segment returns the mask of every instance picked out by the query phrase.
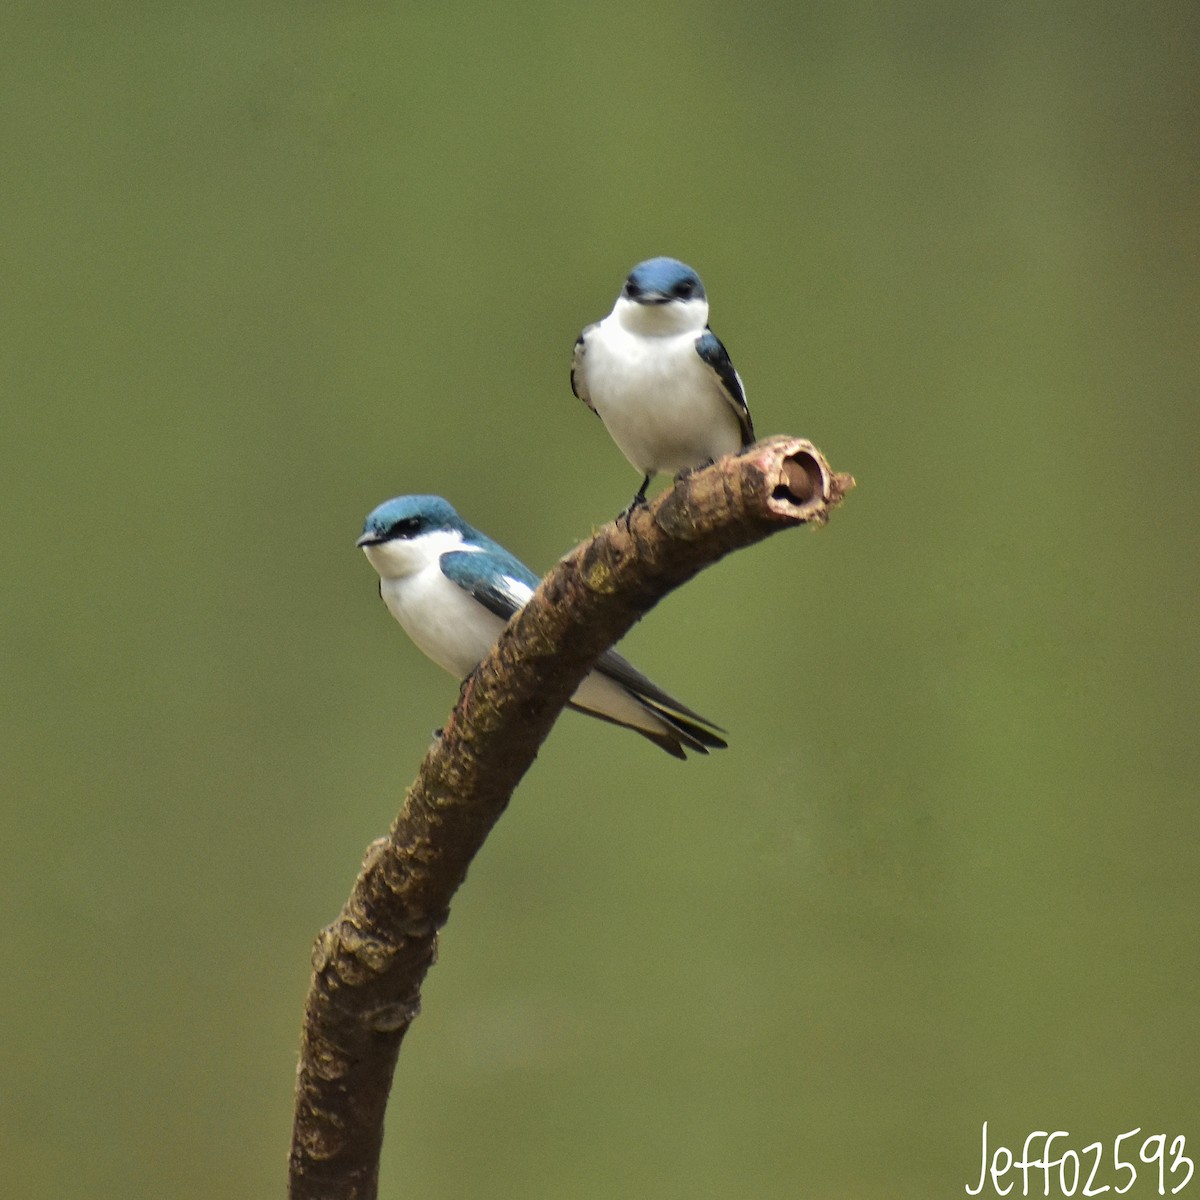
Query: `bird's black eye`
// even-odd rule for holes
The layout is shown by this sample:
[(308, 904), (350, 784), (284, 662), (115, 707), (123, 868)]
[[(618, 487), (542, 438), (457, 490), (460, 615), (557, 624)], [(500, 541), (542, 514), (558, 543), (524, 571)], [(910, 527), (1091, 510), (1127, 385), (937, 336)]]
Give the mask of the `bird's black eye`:
[(676, 284), (672, 289), (672, 293), (676, 298), (685, 299), (690, 298), (693, 292), (693, 285), (691, 281), (687, 280), (683, 280)]
[(637, 283), (631, 278), (626, 281), (624, 291), (626, 296), (630, 298), (635, 298), (640, 294), (641, 289)]
[(418, 517), (409, 517), (399, 520), (389, 527), (387, 534), (388, 540), (399, 538), (411, 537), (419, 531), (421, 523)]

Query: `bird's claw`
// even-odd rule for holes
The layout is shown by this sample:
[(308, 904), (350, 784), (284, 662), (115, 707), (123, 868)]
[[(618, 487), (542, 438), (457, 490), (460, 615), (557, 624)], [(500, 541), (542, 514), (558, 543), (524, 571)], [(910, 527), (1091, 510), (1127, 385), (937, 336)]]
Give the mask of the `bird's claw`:
[(639, 489), (628, 506), (618, 514), (616, 520), (618, 524), (623, 522), (627, 533), (629, 533), (632, 515), (638, 508), (648, 506), (646, 492), (652, 478), (652, 473), (646, 475)]
[(648, 507), (648, 501), (644, 494), (640, 493), (633, 498), (629, 505), (619, 513), (616, 519), (616, 524), (623, 524), (626, 532), (630, 532), (632, 515), (640, 508)]

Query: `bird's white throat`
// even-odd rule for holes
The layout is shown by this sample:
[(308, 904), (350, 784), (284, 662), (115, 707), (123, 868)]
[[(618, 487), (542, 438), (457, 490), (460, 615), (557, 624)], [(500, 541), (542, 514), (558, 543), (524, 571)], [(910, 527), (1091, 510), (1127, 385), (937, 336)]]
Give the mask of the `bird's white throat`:
[(709, 307), (707, 301), (702, 299), (673, 300), (663, 304), (642, 304), (620, 295), (616, 302), (612, 314), (618, 324), (628, 332), (645, 336), (673, 336), (690, 332), (700, 333), (708, 322)]
[(369, 561), (382, 580), (401, 579), (417, 573), (436, 563), (444, 553), (457, 550), (470, 551), (478, 548), (463, 540), (462, 534), (454, 530), (440, 529), (409, 538), (396, 538), (386, 542), (365, 545), (363, 549)]

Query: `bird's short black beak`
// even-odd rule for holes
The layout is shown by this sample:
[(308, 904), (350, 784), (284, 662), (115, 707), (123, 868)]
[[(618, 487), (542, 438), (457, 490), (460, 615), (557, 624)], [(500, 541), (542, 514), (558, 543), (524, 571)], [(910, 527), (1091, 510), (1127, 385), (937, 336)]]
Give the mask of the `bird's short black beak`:
[(355, 543), (356, 547), (363, 548), (367, 546), (378, 544), (383, 540), (375, 534), (370, 532), (364, 532)]
[(637, 303), (645, 305), (659, 305), (668, 303), (673, 299), (672, 295), (653, 289), (627, 289), (626, 294), (629, 299)]

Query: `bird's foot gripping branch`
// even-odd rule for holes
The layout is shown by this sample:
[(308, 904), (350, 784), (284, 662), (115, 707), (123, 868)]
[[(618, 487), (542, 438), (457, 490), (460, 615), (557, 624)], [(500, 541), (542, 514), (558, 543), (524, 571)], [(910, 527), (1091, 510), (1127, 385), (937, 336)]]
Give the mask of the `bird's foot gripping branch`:
[(386, 839), (372, 844), (343, 912), (316, 939), (298, 1072), (289, 1185), (291, 1200), (370, 1200), (375, 1197), (385, 1109), (401, 1041), (419, 1010), (421, 983), (435, 956), (437, 932), (448, 916), (450, 900), (558, 715), (600, 656), (663, 596), (727, 554), (794, 526), (824, 524), (855, 481), (830, 469), (820, 450), (804, 439), (777, 436), (689, 475), (625, 522), (611, 522), (555, 564), (470, 679), (440, 738), (431, 745)]

